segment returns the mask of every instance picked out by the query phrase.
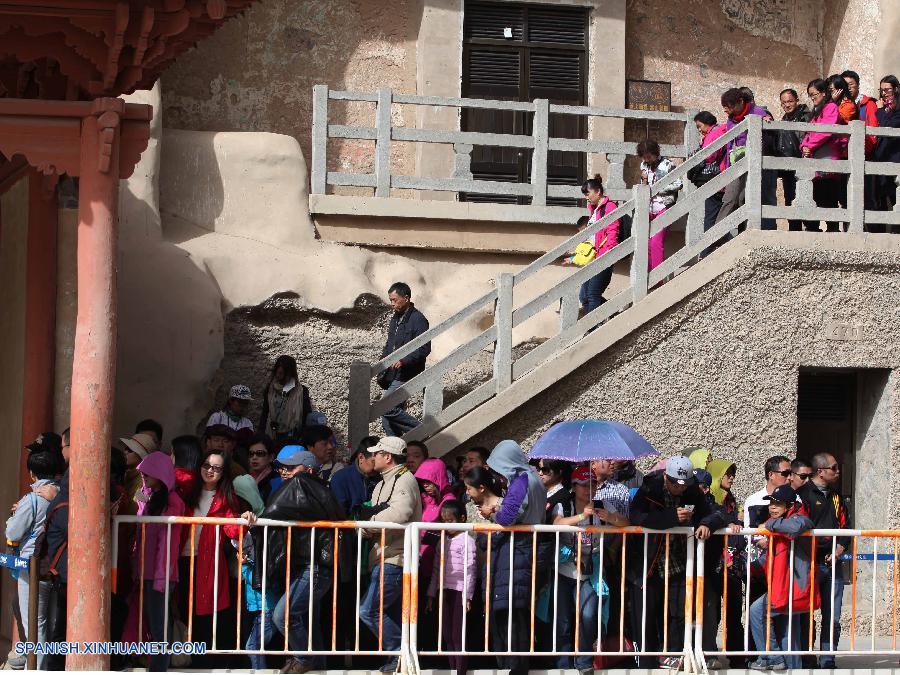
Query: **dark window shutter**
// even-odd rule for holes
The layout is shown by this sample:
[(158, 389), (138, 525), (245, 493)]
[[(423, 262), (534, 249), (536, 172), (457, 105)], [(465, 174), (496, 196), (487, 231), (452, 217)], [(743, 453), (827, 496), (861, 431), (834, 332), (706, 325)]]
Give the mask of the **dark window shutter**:
[[(467, 3), (465, 7), (464, 26), (464, 36), (466, 40), (477, 39), (483, 39), (513, 41), (522, 42), (525, 32), (525, 11), (523, 7), (504, 3)], [(507, 27), (512, 29), (512, 38), (506, 38), (503, 31)]]
[(528, 41), (533, 42), (552, 43), (569, 45), (581, 47), (587, 44), (587, 28), (585, 11), (581, 8), (570, 8), (538, 6), (528, 7)]
[(580, 103), (582, 98), (582, 54), (577, 52), (555, 51), (541, 51), (531, 50), (529, 57), (529, 93), (531, 98), (545, 98), (555, 101), (570, 101), (574, 103)]
[(520, 91), (521, 56), (518, 51), (502, 51), (478, 48), (472, 48), (468, 49), (468, 64), (465, 95), (478, 97), (503, 98), (510, 98), (517, 99)]

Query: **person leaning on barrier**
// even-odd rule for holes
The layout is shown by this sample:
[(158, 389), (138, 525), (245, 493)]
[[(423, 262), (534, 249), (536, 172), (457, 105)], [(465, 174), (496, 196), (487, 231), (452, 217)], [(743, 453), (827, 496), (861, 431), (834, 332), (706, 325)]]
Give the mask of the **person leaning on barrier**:
[[(668, 615), (668, 651), (679, 652), (684, 638), (684, 614), (686, 583), (686, 537), (679, 535), (670, 537), (667, 556), (666, 535), (649, 534), (647, 544), (646, 576), (644, 576), (644, 548), (642, 539), (630, 537), (627, 546), (628, 563), (626, 569), (632, 608), (632, 637), (638, 651), (659, 652), (665, 643), (663, 632), (664, 616)], [(724, 526), (725, 522), (696, 484), (691, 461), (683, 455), (669, 458), (665, 469), (648, 474), (631, 503), (629, 516), (632, 524), (649, 529), (665, 530), (676, 527), (694, 527), (697, 539), (707, 539), (712, 531)], [(659, 667), (678, 670), (683, 660), (679, 657), (659, 657)], [(637, 664), (642, 668), (655, 667), (656, 658), (640, 657)], [(669, 608), (662, 607), (667, 575)], [(638, 644), (645, 629), (646, 644)], [(647, 605), (642, 611), (645, 591)]]
[[(288, 643), (291, 653), (324, 649), (320, 617), (321, 599), (331, 590), (334, 549), (334, 530), (319, 527), (314, 530), (315, 542), (310, 542), (314, 528), (298, 527), (293, 529), (288, 553), (286, 528), (270, 527), (266, 536), (260, 527), (251, 531), (255, 546), (253, 588), (261, 589), (264, 575), (267, 589), (276, 588), (282, 594), (272, 611), (275, 621), (263, 628), (261, 644), (248, 645), (247, 649), (264, 649), (266, 643), (272, 636), (272, 628), (283, 634), (286, 603), (288, 615)], [(301, 446), (286, 446), (279, 455), (278, 462), (287, 468), (283, 474), (285, 482), (270, 498), (260, 517), (264, 519), (301, 522), (342, 521), (346, 516), (325, 482), (318, 478), (319, 460)], [(286, 663), (282, 673), (304, 673), (318, 666), (324, 666), (320, 658), (293, 658)], [(250, 511), (241, 514), (252, 526), (256, 521), (256, 514)], [(312, 606), (312, 625), (307, 627), (310, 602)], [(284, 590), (285, 575), (289, 573), (290, 587)], [(311, 628), (312, 645), (308, 645), (308, 633)], [(287, 555), (292, 567), (287, 571)], [(311, 549), (316, 558), (310, 561)]]
[[(389, 324), (386, 343), (381, 356), (384, 358), (429, 330), (428, 320), (415, 306), (411, 299), (412, 292), (409, 286), (402, 282), (396, 282), (389, 288), (388, 295), (393, 311)], [(431, 351), (431, 342), (427, 342), (415, 350), (398, 360), (378, 375), (378, 383), (385, 390), (384, 396), (388, 395), (408, 381), (424, 371), (427, 357)], [(406, 411), (405, 400), (384, 413), (382, 417), (382, 425), (386, 436), (401, 436), (420, 423)]]
[[(365, 531), (372, 542), (372, 550), (369, 559), (371, 570), (371, 580), (360, 608), (360, 619), (382, 644), (384, 650), (390, 652), (399, 651), (401, 643), (402, 577), (404, 560), (404, 531), (373, 529)], [(422, 517), (422, 504), (418, 482), (406, 466), (406, 443), (400, 437), (390, 436), (380, 440), (369, 452), (374, 456), (374, 469), (381, 475), (382, 481), (373, 492), (372, 501), (361, 508), (359, 520), (404, 524), (420, 521)], [(381, 667), (381, 672), (396, 672), (399, 657), (391, 657)], [(382, 580), (384, 596), (381, 597)], [(379, 609), (383, 607), (383, 617)]]
[[(493, 639), (493, 649), (498, 652), (517, 651), (529, 651), (530, 616), (532, 579), (536, 569), (543, 569), (550, 552), (542, 541), (537, 545), (538, 559), (533, 557), (534, 534), (501, 532), (491, 536), (490, 599), (490, 628)], [(523, 450), (514, 440), (504, 440), (496, 446), (487, 460), (488, 467), (501, 476), (507, 485), (506, 495), (501, 504), (492, 506), (482, 505), (481, 513), (503, 527), (540, 524), (544, 522), (547, 499), (547, 490), (534, 467), (530, 466)], [(497, 656), (499, 668), (509, 669), (512, 675), (528, 672), (528, 658), (520, 656)], [(510, 579), (512, 579), (512, 595), (510, 598)], [(512, 640), (508, 642), (510, 627)]]
[[(822, 622), (819, 647), (821, 651), (837, 650), (841, 632), (840, 621), (844, 587), (846, 582), (840, 558), (851, 544), (851, 537), (817, 537), (816, 541), (817, 585), (821, 600)], [(850, 516), (836, 487), (840, 485), (840, 466), (834, 456), (828, 453), (817, 453), (812, 459), (813, 477), (796, 493), (808, 511), (809, 517), (815, 529), (847, 529), (852, 527)], [(819, 665), (824, 668), (835, 668), (834, 655), (823, 655), (819, 660)], [(832, 597), (832, 584), (834, 588)]]

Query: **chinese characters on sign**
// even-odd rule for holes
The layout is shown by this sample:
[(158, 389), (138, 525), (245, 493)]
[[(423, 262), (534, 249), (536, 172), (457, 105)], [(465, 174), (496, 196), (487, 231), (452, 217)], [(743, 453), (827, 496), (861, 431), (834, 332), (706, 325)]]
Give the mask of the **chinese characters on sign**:
[(671, 111), (671, 83), (659, 81), (626, 80), (626, 107), (630, 109), (666, 112)]

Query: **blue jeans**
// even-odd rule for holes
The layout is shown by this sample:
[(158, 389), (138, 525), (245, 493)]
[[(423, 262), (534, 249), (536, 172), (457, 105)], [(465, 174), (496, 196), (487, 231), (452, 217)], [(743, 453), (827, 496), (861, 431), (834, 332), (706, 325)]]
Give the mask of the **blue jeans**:
[[(843, 577), (841, 564), (835, 565), (834, 586), (834, 597), (831, 596), (832, 568), (830, 564), (818, 566), (817, 584), (820, 595), (821, 603), (822, 625), (820, 631), (820, 651), (837, 650), (841, 632), (840, 621), (845, 582)], [(820, 665), (824, 667), (834, 667), (835, 660), (833, 655), (822, 655), (819, 660)], [(833, 624), (834, 645), (831, 644), (831, 636), (832, 626)]]
[(385, 563), (383, 567), (384, 579), (383, 619), (379, 621), (381, 566), (376, 564), (372, 571), (370, 584), (360, 607), (360, 619), (374, 635), (377, 641), (379, 634), (379, 625), (382, 624), (382, 646), (385, 651), (399, 651), (401, 642), (401, 631), (402, 567), (396, 565)]
[[(323, 567), (317, 567), (313, 575), (312, 599), (310, 592), (310, 569), (307, 564), (302, 573), (293, 580), (290, 585), (288, 617), (288, 644), (290, 651), (295, 653), (309, 651), (307, 622), (310, 600), (313, 604), (312, 619), (312, 651), (324, 649), (320, 621), (321, 600), (331, 588), (331, 571)], [(272, 616), (277, 618), (271, 624), (267, 624), (262, 644), (264, 645), (273, 635), (271, 629), (283, 634), (283, 619), (285, 612), (286, 594), (279, 599), (272, 611)], [(316, 657), (298, 658), (302, 662), (316, 662)], [(278, 621), (279, 616), (282, 620)]]
[(584, 309), (585, 314), (589, 313), (601, 305), (606, 301), (603, 295), (610, 283), (612, 275), (612, 268), (607, 268), (583, 283), (580, 288), (579, 295), (579, 300)]
[[(419, 421), (405, 411), (407, 403), (405, 401), (385, 412), (382, 417), (382, 424), (384, 431), (387, 436), (403, 436), (405, 433), (419, 425)], [(394, 380), (382, 396), (386, 396), (391, 393), (404, 384), (402, 381)]]
[[(772, 624), (770, 649), (774, 648), (783, 651), (801, 651), (807, 648), (804, 636), (808, 635), (808, 613), (794, 612), (791, 621), (791, 632), (794, 638), (788, 639), (788, 614), (777, 613), (773, 610), (771, 614)], [(750, 627), (755, 645), (765, 644), (766, 636), (766, 623), (768, 594), (763, 594), (751, 605), (749, 613)], [(801, 668), (801, 656), (786, 656), (771, 654), (760, 654), (758, 661), (772, 665), (783, 663), (789, 668)]]
[[(272, 614), (271, 610), (263, 611), (264, 617), (266, 639), (261, 642), (263, 619), (260, 612), (255, 612), (250, 632), (245, 645), (245, 650), (264, 650), (268, 641), (272, 635)], [(262, 654), (248, 654), (252, 670), (261, 670), (266, 669), (266, 656)]]
[[(597, 626), (598, 598), (589, 578), (578, 581), (562, 575), (558, 575), (557, 621), (557, 647), (559, 651), (575, 651), (573, 634), (577, 584), (581, 584), (580, 599), (579, 635), (577, 651), (586, 653), (574, 657), (574, 669), (593, 669), (593, 656), (589, 652), (594, 652), (594, 644), (597, 639)], [(568, 669), (573, 668), (573, 656), (563, 655), (557, 658), (557, 668)]]

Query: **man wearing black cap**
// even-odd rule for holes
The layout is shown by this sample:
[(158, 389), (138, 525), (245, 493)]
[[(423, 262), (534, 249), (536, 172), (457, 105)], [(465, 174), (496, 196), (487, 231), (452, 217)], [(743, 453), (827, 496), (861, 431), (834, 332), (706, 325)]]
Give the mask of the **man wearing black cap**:
[[(670, 537), (667, 555), (665, 535), (648, 535), (645, 574), (643, 537), (632, 537), (626, 543), (629, 561), (627, 573), (632, 604), (632, 637), (637, 644), (645, 631), (646, 643), (635, 647), (644, 651), (661, 651), (665, 640), (663, 634), (663, 616), (668, 613), (668, 650), (676, 653), (684, 638), (684, 609), (685, 605), (687, 544), (684, 536)], [(648, 474), (630, 506), (631, 524), (649, 529), (670, 529), (676, 527), (695, 527), (695, 537), (707, 540), (712, 530), (724, 527), (725, 522), (697, 486), (691, 462), (687, 457), (677, 456), (668, 459), (666, 469)], [(659, 658), (659, 667), (675, 670), (681, 669), (682, 659), (674, 656)], [(638, 668), (656, 667), (655, 658), (638, 658)], [(663, 607), (667, 571), (669, 608)], [(642, 610), (646, 589), (646, 609)], [(646, 618), (646, 628), (641, 620)]]

